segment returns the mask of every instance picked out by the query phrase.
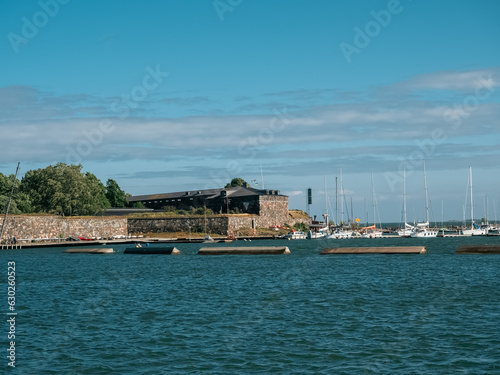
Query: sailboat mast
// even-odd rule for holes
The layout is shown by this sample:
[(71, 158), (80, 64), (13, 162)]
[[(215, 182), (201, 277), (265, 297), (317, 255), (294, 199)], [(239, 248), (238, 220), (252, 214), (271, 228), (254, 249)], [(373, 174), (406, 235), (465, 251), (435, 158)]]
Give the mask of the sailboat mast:
[(443, 229), (444, 225), (444, 202), (442, 199), (441, 212), (441, 226)]
[(375, 207), (374, 189), (373, 175), (373, 171), (371, 171), (371, 177), (372, 193), (372, 197), (373, 215), (373, 219), (374, 225), (376, 225), (376, 221), (375, 216), (376, 218)]
[(469, 175), (470, 181), (470, 195), (471, 213), (471, 229), (474, 229), (473, 203), (473, 198), (472, 175), (472, 169), (470, 165), (470, 171)]
[(325, 175), (324, 180), (325, 196), (325, 214), (328, 215), (328, 209), (327, 194), (326, 177)]
[(350, 220), (351, 224), (351, 229), (353, 226), (354, 221), (353, 210), (353, 201), (351, 196), (351, 216)]
[(18, 162), (14, 179), (11, 189), (8, 202), (7, 204), (1, 231), (0, 232), (0, 241), (3, 236), (6, 225), (8, 213), (12, 199), (13, 194), (17, 179), (18, 172), (20, 167), (20, 162)]
[(429, 225), (429, 214), (428, 197), (428, 192), (426, 179), (426, 175), (425, 160), (423, 160), (424, 178), (425, 197), (426, 211), (426, 221)]
[(487, 195), (485, 195), (485, 210), (484, 208), (485, 214), (485, 224), (488, 224), (488, 202)]
[(406, 197), (406, 187), (405, 172), (405, 168), (404, 166), (403, 177), (403, 196), (404, 200), (403, 209), (404, 218), (405, 228), (406, 229), (407, 216)]
[(262, 189), (266, 189), (264, 187), (264, 183), (263, 174), (262, 165), (260, 165), (261, 173), (261, 177)]
[(340, 167), (340, 194), (341, 212), (341, 223), (343, 226), (344, 204), (343, 190), (342, 175), (342, 167)]
[(335, 224), (338, 225), (338, 190), (337, 177), (335, 178), (336, 190), (336, 198), (335, 215)]

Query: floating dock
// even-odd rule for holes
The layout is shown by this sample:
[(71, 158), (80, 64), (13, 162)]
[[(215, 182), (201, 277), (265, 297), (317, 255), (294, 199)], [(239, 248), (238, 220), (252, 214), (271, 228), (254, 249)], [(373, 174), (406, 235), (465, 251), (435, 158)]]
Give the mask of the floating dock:
[(198, 255), (254, 255), (271, 254), (275, 255), (286, 254), (290, 254), (289, 248), (285, 246), (281, 246), (279, 247), (204, 247), (199, 249)]
[(323, 255), (334, 254), (421, 254), (426, 253), (426, 248), (423, 246), (407, 246), (403, 247), (354, 247), (332, 248), (326, 248), (319, 254)]
[(500, 254), (500, 245), (460, 245), (456, 251), (457, 254)]
[(110, 254), (114, 252), (112, 248), (75, 248), (73, 249), (68, 249), (64, 252), (67, 253), (80, 253), (99, 254)]
[(181, 254), (181, 252), (175, 247), (151, 247), (147, 246), (145, 247), (139, 247), (127, 248), (124, 250), (124, 254), (161, 254), (172, 255)]

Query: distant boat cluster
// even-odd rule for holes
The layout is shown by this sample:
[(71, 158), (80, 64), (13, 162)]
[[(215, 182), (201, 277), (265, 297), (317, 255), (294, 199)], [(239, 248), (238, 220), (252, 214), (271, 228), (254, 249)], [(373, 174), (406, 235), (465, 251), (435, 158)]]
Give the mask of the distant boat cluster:
[[(472, 168), (469, 169), (471, 220), (470, 226), (466, 226), (452, 230), (444, 228), (430, 228), (428, 196), (425, 166), (425, 160), (423, 166), (424, 176), (425, 199), (426, 215), (426, 221), (417, 223), (410, 224), (407, 222), (406, 209), (406, 188), (405, 169), (403, 173), (403, 222), (400, 229), (393, 231), (383, 230), (377, 227), (375, 220), (373, 225), (357, 229), (354, 223), (343, 225), (343, 216), (339, 224), (331, 225), (328, 219), (328, 213), (323, 214), (324, 222), (312, 222), (309, 232), (291, 231), (283, 237), (289, 239), (324, 239), (379, 238), (401, 237), (420, 238), (445, 237), (489, 236), (500, 236), (500, 229), (497, 224), (493, 225), (486, 222), (479, 224), (474, 222), (472, 179)], [(375, 218), (375, 196), (373, 184), (373, 171), (372, 174), (372, 191), (373, 217)], [(340, 172), (340, 189), (341, 201), (343, 196), (342, 179), (342, 169)]]

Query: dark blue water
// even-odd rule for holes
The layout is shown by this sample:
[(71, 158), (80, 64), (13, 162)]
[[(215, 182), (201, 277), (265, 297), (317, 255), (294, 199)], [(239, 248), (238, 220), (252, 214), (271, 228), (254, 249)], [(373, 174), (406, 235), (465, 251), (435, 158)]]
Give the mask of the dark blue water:
[[(259, 373), (296, 374), (430, 374), (500, 374), (500, 255), (455, 255), (459, 243), (500, 243), (500, 238), (434, 239), (319, 240), (238, 242), (227, 245), (288, 245), (292, 255), (230, 256), (196, 256), (200, 244), (177, 244), (183, 255), (127, 255), (120, 253), (109, 255), (63, 254), (64, 248), (9, 250), (0, 253), (6, 275), (8, 261), (15, 261), (17, 274), (16, 374), (121, 374), (192, 373), (215, 374)], [(320, 250), (337, 244), (342, 246), (427, 245), (426, 255), (319, 255)], [(7, 313), (6, 278), (2, 277), (2, 312)], [(7, 373), (7, 359), (3, 356), (0, 372)], [(5, 332), (1, 341), (6, 350), (8, 340)], [(124, 246), (114, 246), (115, 251), (123, 251)]]

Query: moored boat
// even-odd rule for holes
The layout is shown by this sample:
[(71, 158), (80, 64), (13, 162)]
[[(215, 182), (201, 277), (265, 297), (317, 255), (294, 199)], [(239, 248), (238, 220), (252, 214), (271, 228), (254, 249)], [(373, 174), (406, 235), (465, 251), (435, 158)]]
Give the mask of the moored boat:
[(284, 236), (285, 239), (293, 240), (302, 239), (306, 239), (306, 235), (304, 232), (300, 231), (293, 230)]

